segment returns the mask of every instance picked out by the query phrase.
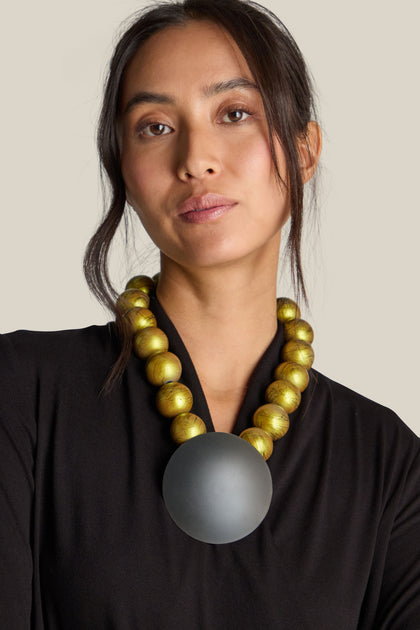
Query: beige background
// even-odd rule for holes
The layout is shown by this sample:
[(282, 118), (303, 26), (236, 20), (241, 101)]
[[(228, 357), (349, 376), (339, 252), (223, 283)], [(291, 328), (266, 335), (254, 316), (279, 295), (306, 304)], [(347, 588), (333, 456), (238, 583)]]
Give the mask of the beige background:
[[(321, 187), (321, 237), (309, 233), (307, 245), (311, 309), (306, 315), (316, 330), (316, 368), (348, 386), (396, 410), (419, 435), (420, 427), (417, 398), (420, 349), (419, 335), (418, 240), (419, 224), (418, 173), (420, 164), (418, 3), (413, 0), (394, 2), (375, 0), (334, 1), (272, 0), (266, 4), (279, 14), (296, 38), (311, 67), (318, 88), (321, 117), (325, 138)], [(84, 247), (102, 213), (94, 135), (103, 75), (119, 23), (142, 4), (131, 0), (75, 0), (69, 2), (23, 0), (3, 8), (0, 30), (2, 218), (0, 236), (0, 269), (2, 298), (0, 330), (5, 332), (20, 328), (49, 330), (107, 322), (108, 316), (89, 295), (82, 276), (81, 263)], [(153, 271), (141, 259), (127, 270), (125, 253), (120, 245), (113, 258), (114, 277), (121, 284), (134, 271)], [(149, 245), (140, 243), (139, 250), (149, 254)], [(289, 292), (287, 281), (282, 281), (281, 293)]]

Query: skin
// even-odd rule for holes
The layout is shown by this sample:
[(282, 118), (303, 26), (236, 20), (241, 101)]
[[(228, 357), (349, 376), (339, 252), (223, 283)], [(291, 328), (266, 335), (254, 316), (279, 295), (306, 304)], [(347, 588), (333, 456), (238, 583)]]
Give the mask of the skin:
[[(121, 164), (128, 200), (161, 252), (161, 276), (158, 288), (158, 297), (179, 331), (193, 360), (205, 394), (216, 430), (231, 431), (249, 379), (259, 359), (273, 338), (277, 327), (275, 308), (276, 282), (281, 230), (290, 215), (290, 206), (287, 191), (276, 179), (268, 142), (267, 126), (261, 98), (245, 60), (231, 37), (217, 25), (206, 21), (191, 21), (187, 25), (167, 28), (151, 37), (134, 57), (126, 72), (122, 95), (121, 138)], [(187, 198), (214, 192), (230, 200), (227, 207), (199, 222), (188, 220), (179, 208)], [(311, 137), (312, 153), (302, 146), (302, 176), (308, 180), (315, 169), (321, 143), (318, 127), (313, 123)], [(277, 143), (276, 150), (281, 176), (287, 181), (285, 161), (281, 145)], [(248, 85), (237, 85), (237, 79), (248, 81)], [(145, 99), (144, 93), (156, 95)], [(251, 337), (252, 345), (243, 342)]]

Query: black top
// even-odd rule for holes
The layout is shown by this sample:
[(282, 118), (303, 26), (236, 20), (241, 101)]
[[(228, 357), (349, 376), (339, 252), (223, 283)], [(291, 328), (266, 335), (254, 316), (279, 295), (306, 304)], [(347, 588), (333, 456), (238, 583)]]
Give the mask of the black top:
[[(222, 545), (202, 544), (183, 533), (168, 516), (160, 493), (164, 468), (175, 448), (169, 434), (169, 421), (159, 415), (154, 405), (155, 389), (145, 379), (143, 362), (132, 356), (122, 382), (106, 397), (99, 392), (119, 350), (112, 325), (53, 333), (17, 332), (0, 337), (0, 629), (8, 629), (201, 630), (250, 629), (315, 630), (373, 629), (416, 630), (420, 628), (420, 474), (419, 439), (391, 412), (314, 371), (287, 435), (276, 443), (269, 462), (274, 484), (273, 500), (266, 519), (253, 533), (238, 542)], [(253, 376), (233, 432), (238, 433), (249, 425), (253, 412), (263, 401), (265, 387), (271, 382), (283, 342), (281, 326)], [(194, 392), (194, 411), (204, 419), (210, 432), (214, 430), (200, 383), (180, 337), (155, 299), (152, 308), (183, 365), (183, 380)]]

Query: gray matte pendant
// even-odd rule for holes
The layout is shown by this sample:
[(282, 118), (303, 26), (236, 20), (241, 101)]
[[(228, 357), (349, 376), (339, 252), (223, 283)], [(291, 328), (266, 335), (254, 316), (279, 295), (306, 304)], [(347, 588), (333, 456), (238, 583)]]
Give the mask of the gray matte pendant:
[(246, 536), (256, 529), (268, 511), (272, 496), (272, 483), (270, 471), (263, 458), (254, 447), (240, 437), (228, 433), (214, 432), (200, 435), (189, 440), (179, 447), (168, 462), (163, 479), (163, 496), (166, 507), (174, 522), (186, 533), (199, 541), (216, 544), (233, 542)]

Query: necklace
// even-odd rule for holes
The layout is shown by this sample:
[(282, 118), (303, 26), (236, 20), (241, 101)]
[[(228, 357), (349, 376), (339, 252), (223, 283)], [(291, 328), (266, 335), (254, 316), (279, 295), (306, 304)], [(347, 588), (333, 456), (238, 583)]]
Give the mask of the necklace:
[(127, 283), (126, 288), (117, 301), (117, 309), (123, 314), (133, 333), (133, 348), (136, 355), (145, 362), (146, 377), (151, 384), (157, 387), (156, 406), (161, 415), (172, 420), (170, 430), (173, 440), (180, 445), (169, 461), (164, 474), (162, 492), (166, 507), (174, 522), (186, 533), (199, 541), (218, 544), (236, 541), (251, 533), (263, 521), (271, 503), (272, 491), (271, 475), (266, 462), (273, 450), (273, 441), (282, 438), (289, 429), (289, 415), (299, 407), (301, 395), (309, 383), (308, 371), (315, 359), (312, 347), (313, 330), (307, 322), (301, 319), (298, 304), (287, 298), (277, 298), (277, 317), (284, 327), (285, 342), (281, 354), (282, 361), (275, 370), (273, 382), (266, 388), (265, 401), (253, 414), (253, 426), (246, 429), (238, 436), (229, 433), (215, 432), (207, 433), (204, 421), (191, 411), (194, 397), (188, 387), (180, 382), (182, 367), (179, 358), (169, 351), (169, 343), (166, 334), (158, 328), (155, 316), (149, 309), (150, 301), (149, 295), (154, 289), (158, 277), (136, 276)]

